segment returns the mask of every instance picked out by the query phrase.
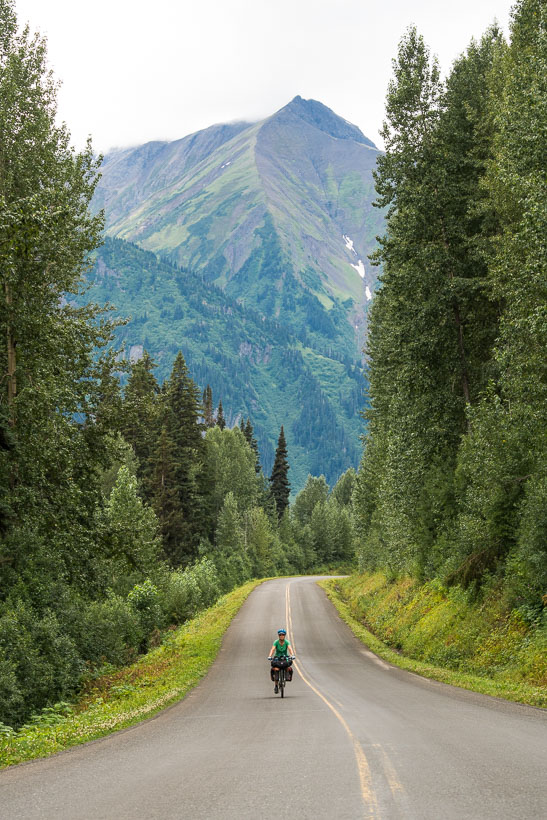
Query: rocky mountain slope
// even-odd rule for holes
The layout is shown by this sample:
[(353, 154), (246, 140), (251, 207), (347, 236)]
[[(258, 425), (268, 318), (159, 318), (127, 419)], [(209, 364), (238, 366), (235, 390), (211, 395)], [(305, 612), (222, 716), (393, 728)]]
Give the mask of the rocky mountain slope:
[(203, 272), (206, 279), (224, 288), (234, 298), (245, 301), (270, 318), (279, 318), (295, 329), (310, 329), (310, 317), (327, 328), (340, 312), (351, 326), (338, 339), (340, 327), (330, 333), (337, 348), (358, 357), (362, 345), (367, 301), (374, 290), (375, 272), (366, 260), (382, 227), (383, 217), (371, 204), (374, 194), (372, 172), (379, 151), (362, 133), (319, 102), (297, 98), (263, 122), (217, 125), (172, 143), (152, 143), (106, 155), (96, 203), (105, 209), (108, 234), (131, 241), (179, 265)]

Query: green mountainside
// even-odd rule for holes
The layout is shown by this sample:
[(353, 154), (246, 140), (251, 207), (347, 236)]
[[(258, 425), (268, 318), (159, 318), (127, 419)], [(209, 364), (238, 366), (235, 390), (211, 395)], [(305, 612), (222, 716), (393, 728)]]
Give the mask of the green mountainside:
[(364, 384), (360, 362), (328, 350), (317, 342), (322, 334), (313, 330), (296, 334), (278, 320), (265, 318), (250, 307), (242, 305), (200, 275), (164, 261), (132, 244), (107, 237), (98, 252), (93, 270), (88, 277), (89, 287), (80, 299), (115, 305), (115, 315), (129, 318), (129, 323), (117, 329), (117, 342), (124, 342), (127, 358), (139, 359), (145, 348), (157, 363), (156, 377), (162, 382), (169, 375), (176, 352), (182, 350), (193, 378), (202, 389), (209, 383), (216, 404), (221, 398), (228, 424), (232, 425), (249, 416), (252, 420), (265, 472), (270, 473), (280, 425), (285, 424), (291, 468), (289, 476), (294, 493), (302, 487), (309, 472), (316, 474), (324, 472), (332, 484), (348, 466), (356, 466), (359, 456), (360, 411)]
[(359, 130), (317, 101), (298, 98), (262, 122), (217, 125), (172, 143), (156, 142), (106, 155), (94, 205), (105, 210), (107, 235), (133, 244), (108, 241), (100, 252), (92, 281), (93, 299), (111, 301), (121, 315), (133, 317), (122, 332), (130, 355), (136, 359), (145, 347), (158, 362), (160, 380), (168, 375), (176, 351), (181, 348), (200, 387), (210, 383), (217, 400), (221, 398), (231, 423), (249, 414), (256, 430), (266, 471), (270, 468), (280, 425), (285, 424), (291, 460), (293, 491), (302, 486), (308, 473), (325, 474), (332, 483), (343, 470), (358, 463), (362, 378), (360, 374), (368, 308), (377, 276), (366, 260), (383, 228), (383, 213), (372, 207), (374, 192), (373, 172), (379, 152)]
[[(366, 257), (375, 248), (377, 235), (383, 231), (383, 213), (373, 207), (374, 186), (372, 174), (379, 152), (362, 133), (319, 102), (298, 98), (262, 122), (215, 126), (171, 143), (153, 143), (108, 154), (105, 158), (94, 205), (105, 208), (107, 234), (133, 242), (189, 269), (202, 271), (206, 279), (224, 288), (229, 295), (250, 305), (269, 318), (275, 318), (297, 331), (306, 328), (316, 300), (323, 306), (333, 349), (359, 359), (366, 325), (366, 307), (374, 289), (376, 276)], [(341, 315), (349, 326), (339, 337)]]

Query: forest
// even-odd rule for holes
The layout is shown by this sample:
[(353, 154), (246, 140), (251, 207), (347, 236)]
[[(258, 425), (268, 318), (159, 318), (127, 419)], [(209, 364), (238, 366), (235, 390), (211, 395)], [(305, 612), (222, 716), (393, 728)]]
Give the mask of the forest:
[(377, 205), (388, 209), (387, 228), (374, 261), (382, 266), (381, 283), (371, 311), (368, 343), (370, 391), (365, 448), (356, 483), (354, 505), (358, 557), (361, 569), (383, 568), (392, 578), (405, 575), (463, 588), (471, 595), (495, 594), (528, 623), (545, 626), (547, 571), (547, 273), (546, 261), (547, 9), (542, 0), (520, 0), (513, 9), (509, 44), (495, 25), (456, 60), (445, 82), (422, 37), (411, 28), (401, 41), (387, 97), (383, 135), (387, 152), (379, 159), (376, 173)]

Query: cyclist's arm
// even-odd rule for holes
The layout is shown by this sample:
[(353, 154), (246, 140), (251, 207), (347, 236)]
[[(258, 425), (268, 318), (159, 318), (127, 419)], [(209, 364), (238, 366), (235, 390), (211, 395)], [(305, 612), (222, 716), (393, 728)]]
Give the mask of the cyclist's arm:
[(275, 650), (275, 645), (272, 645), (272, 647), (269, 653), (270, 658), (271, 657), (275, 656), (276, 648)]

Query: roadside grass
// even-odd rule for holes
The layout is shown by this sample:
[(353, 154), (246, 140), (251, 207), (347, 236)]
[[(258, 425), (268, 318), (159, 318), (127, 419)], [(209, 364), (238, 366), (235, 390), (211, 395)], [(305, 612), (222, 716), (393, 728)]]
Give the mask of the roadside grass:
[(547, 636), (545, 627), (532, 628), (517, 612), (506, 612), (495, 593), (480, 603), (469, 602), (465, 592), (456, 588), (447, 590), (437, 581), (421, 584), (408, 578), (390, 582), (382, 572), (319, 582), (343, 619), (358, 638), (380, 657), (396, 666), (439, 681), (485, 694), (538, 707), (547, 707)]
[(262, 580), (249, 582), (224, 596), (214, 605), (180, 627), (169, 631), (165, 634), (161, 645), (140, 658), (130, 666), (119, 669), (113, 668), (89, 683), (76, 704), (60, 703), (43, 711), (17, 732), (0, 727), (0, 768), (56, 753), (68, 748), (109, 734), (137, 723), (183, 698), (205, 675), (218, 653), (223, 636), (232, 619), (250, 593)]

